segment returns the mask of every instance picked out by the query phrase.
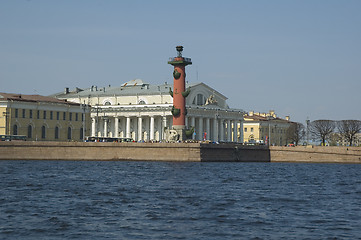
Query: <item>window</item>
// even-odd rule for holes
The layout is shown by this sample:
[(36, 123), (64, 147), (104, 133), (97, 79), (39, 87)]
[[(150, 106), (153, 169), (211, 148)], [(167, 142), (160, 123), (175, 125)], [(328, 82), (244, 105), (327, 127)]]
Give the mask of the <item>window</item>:
[(251, 132), (255, 131), (254, 130), (253, 126), (251, 129)]
[(29, 117), (31, 120), (33, 116), (31, 115), (33, 115), (32, 112), (33, 114), (32, 110), (29, 110)]
[(68, 126), (68, 130), (67, 139), (70, 140), (71, 140), (72, 131), (70, 126), (69, 128)]
[(66, 120), (66, 112), (63, 112), (63, 120)]
[(60, 118), (60, 112), (57, 112), (56, 117), (57, 120), (61, 119)]
[(50, 120), (53, 120), (53, 111), (50, 111)]
[(32, 138), (32, 126), (30, 125), (28, 125), (27, 137), (30, 138)]
[(251, 143), (255, 143), (254, 135), (252, 133), (249, 137), (248, 141)]
[(202, 94), (197, 94), (197, 105), (201, 106), (204, 105), (205, 101), (204, 103), (204, 98)]
[(247, 128), (244, 128), (244, 132), (247, 132)]
[(59, 128), (57, 125), (55, 128), (55, 139), (59, 139)]
[(78, 113), (76, 113), (75, 117), (75, 121), (78, 121)]
[(81, 121), (84, 121), (84, 114), (82, 114), (81, 117)]
[(14, 123), (13, 130), (13, 135), (18, 135), (18, 126), (15, 124)]
[(72, 121), (72, 113), (69, 113), (69, 121)]
[(43, 119), (46, 119), (46, 111), (44, 109), (43, 115)]
[(15, 118), (18, 118), (18, 109), (15, 109)]
[(44, 126), (42, 126), (41, 131), (41, 135), (42, 139), (45, 139), (46, 137), (46, 127)]
[(25, 118), (26, 116), (26, 110), (24, 109), (22, 109), (22, 118)]
[(40, 110), (37, 110), (37, 119), (40, 119)]

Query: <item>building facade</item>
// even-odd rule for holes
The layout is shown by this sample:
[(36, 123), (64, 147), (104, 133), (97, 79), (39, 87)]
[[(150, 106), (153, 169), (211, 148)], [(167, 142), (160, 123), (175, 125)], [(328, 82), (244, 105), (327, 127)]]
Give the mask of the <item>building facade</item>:
[(55, 98), (37, 95), (12, 94), (6, 93), (0, 93), (0, 135), (25, 135), (27, 140), (34, 141), (83, 141), (85, 135), (90, 134), (90, 106), (86, 106), (76, 103), (68, 102), (65, 100), (60, 100)]
[[(331, 133), (327, 140), (327, 145), (336, 146), (350, 146), (350, 144), (348, 140), (341, 134), (337, 132), (333, 132), (335, 133)], [(353, 140), (352, 146), (361, 146), (361, 133), (356, 133)]]
[(243, 132), (243, 142), (247, 144), (268, 144), (278, 146), (283, 146), (288, 144), (288, 130), (290, 126), (295, 123), (290, 121), (290, 119), (287, 115), (284, 119), (277, 117), (274, 111), (270, 110), (269, 113), (256, 113), (252, 111), (244, 115)]
[[(53, 97), (78, 103), (84, 103), (92, 106), (91, 113), (91, 136), (114, 137), (130, 137), (137, 141), (162, 141), (167, 140), (168, 129), (172, 129), (173, 123), (172, 107), (173, 105), (173, 86), (167, 83), (159, 85), (153, 85), (144, 82), (140, 79), (136, 79), (125, 83), (118, 87), (111, 87), (111, 86), (99, 88), (95, 86), (85, 89), (76, 88), (73, 92), (66, 88), (64, 92), (52, 95)], [(243, 118), (243, 110), (229, 108), (226, 102), (227, 98), (223, 95), (207, 85), (203, 83), (199, 83), (191, 84), (187, 83), (186, 88), (188, 92), (186, 99), (186, 112), (185, 125), (188, 130), (194, 130), (190, 138), (197, 140), (201, 140), (235, 142), (239, 142), (242, 138), (240, 128)]]

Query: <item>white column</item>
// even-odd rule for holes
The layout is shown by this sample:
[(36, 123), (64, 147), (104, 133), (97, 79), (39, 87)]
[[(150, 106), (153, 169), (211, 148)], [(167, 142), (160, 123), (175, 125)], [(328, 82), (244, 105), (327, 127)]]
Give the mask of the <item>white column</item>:
[(117, 139), (119, 136), (119, 118), (117, 117), (115, 117), (114, 122), (114, 127), (115, 135), (114, 135)]
[(244, 143), (243, 134), (243, 121), (242, 119), (240, 123), (239, 134), (240, 142), (243, 143)]
[(106, 117), (103, 118), (104, 122), (104, 137), (108, 137), (108, 118)]
[(199, 116), (198, 121), (197, 135), (196, 138), (198, 140), (203, 140), (203, 119), (204, 118), (200, 117)]
[(224, 141), (224, 135), (225, 131), (224, 124), (224, 120), (222, 119), (220, 119), (220, 128), (219, 126), (220, 130), (220, 141)]
[(98, 116), (96, 119), (96, 135), (94, 136), (99, 137), (101, 137), (102, 128), (101, 124), (100, 124), (102, 120), (101, 120), (102, 118)]
[[(196, 131), (195, 121), (195, 117), (193, 117), (195, 116), (191, 117), (191, 126), (194, 127), (194, 131)], [(193, 134), (192, 138), (194, 141), (195, 137), (194, 134)]]
[(161, 141), (162, 139), (162, 131), (163, 133), (162, 126), (162, 122), (160, 117), (159, 116), (157, 122), (156, 120), (158, 132), (158, 138), (156, 138), (157, 141)]
[(186, 115), (185, 120), (185, 127), (188, 128), (188, 117)]
[(231, 132), (232, 127), (231, 122), (228, 118), (227, 123), (227, 141), (230, 142), (232, 141), (232, 135), (231, 137), (232, 131)]
[(130, 138), (130, 117), (127, 117), (126, 120), (126, 137), (129, 138)]
[(165, 128), (167, 127), (167, 118), (168, 117), (164, 116), (162, 118), (161, 134), (161, 138), (162, 140), (166, 140)]
[(218, 122), (219, 122), (217, 118), (218, 117), (215, 117), (213, 123), (213, 141), (216, 141), (214, 142), (218, 141), (218, 132), (219, 134), (218, 130), (218, 126), (219, 126)]
[(207, 132), (206, 140), (209, 140), (210, 138), (210, 119), (208, 118), (206, 118), (206, 134)]
[(151, 116), (150, 119), (150, 135), (149, 140), (154, 140), (154, 116)]
[(141, 141), (142, 139), (142, 117), (138, 117), (138, 141)]
[(163, 127), (163, 128), (167, 127), (167, 118), (168, 117), (164, 116), (162, 117)]
[(92, 137), (96, 136), (96, 132), (95, 134), (96, 130), (96, 120), (93, 116), (92, 121), (92, 129), (91, 136), (94, 136)]
[(238, 134), (238, 128), (237, 130), (238, 126), (238, 123), (237, 122), (239, 121), (235, 120), (233, 122), (234, 130), (233, 128), (234, 132), (233, 142), (234, 140), (234, 142), (238, 142), (237, 134), (238, 136), (237, 132)]

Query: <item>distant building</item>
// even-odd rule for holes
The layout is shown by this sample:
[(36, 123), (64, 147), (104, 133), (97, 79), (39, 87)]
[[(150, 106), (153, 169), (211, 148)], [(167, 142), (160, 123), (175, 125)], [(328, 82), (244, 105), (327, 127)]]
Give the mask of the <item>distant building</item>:
[(252, 111), (244, 115), (243, 130), (243, 143), (253, 143), (268, 144), (272, 145), (281, 146), (288, 144), (288, 128), (295, 122), (291, 122), (288, 116), (284, 119), (278, 117), (272, 109), (269, 113), (256, 113)]
[(48, 141), (82, 141), (85, 134), (89, 134), (90, 126), (90, 107), (81, 105), (77, 103), (68, 102), (65, 100), (60, 100), (55, 98), (37, 95), (31, 95), (4, 93), (0, 93), (0, 135), (25, 135), (27, 140)]
[[(172, 128), (173, 117), (172, 113), (173, 99), (172, 94), (181, 94), (179, 93), (173, 93), (172, 85), (167, 83), (159, 85), (153, 85), (144, 82), (140, 79), (135, 79), (115, 87), (102, 87), (92, 86), (86, 89), (82, 89), (76, 88), (73, 92), (66, 88), (64, 92), (52, 95), (53, 97), (79, 103), (84, 103), (92, 105), (91, 116), (91, 136), (116, 137), (130, 137), (137, 141), (161, 141), (167, 139), (167, 130)], [(194, 128), (194, 132), (191, 137), (196, 140), (202, 140), (236, 142), (240, 141), (241, 132), (238, 131), (243, 119), (243, 110), (229, 108), (226, 102), (227, 98), (216, 90), (203, 83), (198, 83), (192, 84), (186, 83), (186, 106), (187, 114), (185, 120), (185, 124), (188, 129)]]
[[(328, 144), (332, 146), (350, 146), (349, 142), (342, 136), (343, 135), (337, 132), (334, 132), (333, 134), (332, 132), (327, 140)], [(353, 142), (352, 146), (361, 146), (361, 133), (356, 133)]]

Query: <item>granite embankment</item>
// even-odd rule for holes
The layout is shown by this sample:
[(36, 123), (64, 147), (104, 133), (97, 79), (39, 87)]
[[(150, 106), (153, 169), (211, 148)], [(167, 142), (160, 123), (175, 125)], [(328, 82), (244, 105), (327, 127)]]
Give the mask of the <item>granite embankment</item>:
[(316, 162), (353, 163), (361, 163), (361, 148), (353, 147), (280, 147), (254, 146), (246, 146), (232, 143), (224, 144), (181, 143), (106, 143), (84, 142), (13, 142), (0, 142), (0, 160), (99, 160), (164, 161), (196, 161), (213, 162), (218, 161), (233, 162)]
[(336, 147), (306, 146), (284, 147), (270, 146), (270, 156), (271, 162), (303, 162), (326, 163), (361, 163), (361, 147)]
[(0, 145), (0, 159), (21, 160), (21, 159), (38, 160), (131, 160), (176, 161), (199, 161), (200, 153), (199, 144), (153, 143), (135, 143), (81, 142), (2, 142)]
[(144, 161), (253, 161), (269, 162), (269, 149), (264, 146), (244, 146), (237, 144), (212, 144), (190, 143), (126, 143), (80, 142), (20, 142), (13, 141), (9, 142), (0, 142), (0, 160), (121, 160)]

